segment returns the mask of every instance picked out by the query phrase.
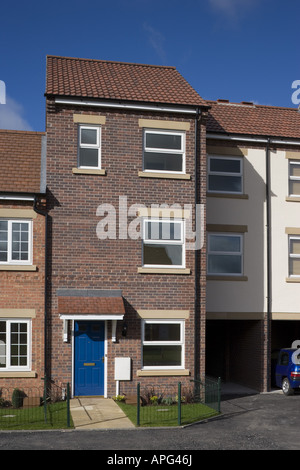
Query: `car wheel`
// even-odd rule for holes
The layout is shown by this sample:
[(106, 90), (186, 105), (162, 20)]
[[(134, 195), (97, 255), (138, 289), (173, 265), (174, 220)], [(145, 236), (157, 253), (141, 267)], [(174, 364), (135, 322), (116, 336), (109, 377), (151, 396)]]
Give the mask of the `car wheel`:
[(285, 395), (290, 395), (294, 394), (294, 390), (290, 385), (290, 384), (287, 378), (284, 378), (282, 382), (282, 390)]

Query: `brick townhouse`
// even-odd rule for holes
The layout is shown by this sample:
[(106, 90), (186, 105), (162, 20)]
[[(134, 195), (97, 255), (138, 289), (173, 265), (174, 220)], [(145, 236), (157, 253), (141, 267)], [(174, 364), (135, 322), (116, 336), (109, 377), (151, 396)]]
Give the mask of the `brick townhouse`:
[(71, 382), (73, 395), (97, 395), (112, 396), (118, 393), (135, 393), (137, 382), (146, 387), (176, 386), (178, 381), (190, 386), (190, 380), (205, 375), (205, 301), (206, 263), (205, 244), (198, 250), (193, 249), (195, 238), (191, 232), (196, 230), (196, 204), (202, 205), (202, 219), (205, 224), (206, 177), (206, 123), (208, 106), (174, 67), (155, 66), (48, 56), (46, 92), (47, 174), (49, 261), (48, 309), (50, 354), (47, 373), (55, 382)]
[(1, 163), (0, 184), (0, 369), (1, 389), (17, 387), (34, 389), (43, 385), (44, 370), (45, 318), (45, 230), (46, 162), (46, 133), (0, 130), (0, 159)]
[(207, 173), (207, 320), (207, 373), (219, 376), (225, 381), (238, 382), (260, 391), (270, 390), (272, 358), (278, 348), (291, 346), (294, 341), (300, 339), (299, 283), (300, 279), (300, 224), (299, 220), (300, 188), (300, 115), (297, 109), (257, 105), (249, 102), (231, 103), (227, 100), (207, 101), (211, 107), (207, 124), (207, 152), (208, 156)]

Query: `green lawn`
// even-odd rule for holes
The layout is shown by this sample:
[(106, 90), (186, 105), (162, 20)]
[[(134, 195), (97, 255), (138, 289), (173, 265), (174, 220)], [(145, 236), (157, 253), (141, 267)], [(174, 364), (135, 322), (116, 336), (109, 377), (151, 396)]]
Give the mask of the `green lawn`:
[[(140, 426), (178, 426), (178, 405), (153, 405), (151, 406), (140, 406)], [(201, 403), (196, 403), (192, 404), (181, 404), (181, 424), (188, 424), (220, 414), (217, 411)], [(137, 406), (128, 404), (121, 402), (117, 402), (120, 407), (135, 426), (137, 423)]]
[[(39, 406), (26, 408), (13, 408), (9, 407), (5, 408), (0, 408), (0, 430), (32, 430), (55, 429), (62, 429), (67, 428), (67, 402), (59, 402), (47, 405), (47, 422), (45, 422), (45, 411), (43, 406)], [(73, 423), (70, 415), (70, 426), (73, 427)]]

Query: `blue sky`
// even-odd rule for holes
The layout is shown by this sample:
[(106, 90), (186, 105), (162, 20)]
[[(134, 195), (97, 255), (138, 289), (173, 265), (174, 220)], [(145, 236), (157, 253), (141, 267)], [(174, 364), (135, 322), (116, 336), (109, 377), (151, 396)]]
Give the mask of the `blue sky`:
[(6, 0), (0, 4), (0, 79), (6, 85), (6, 104), (0, 104), (0, 128), (28, 129), (39, 131), (45, 131), (45, 67), (47, 54), (141, 63), (175, 66), (204, 99), (228, 99), (235, 102), (248, 101), (269, 105), (295, 107), (291, 99), (293, 82), (300, 79), (300, 39), (300, 0), (196, 0), (76, 0), (68, 1), (18, 0), (11, 2)]

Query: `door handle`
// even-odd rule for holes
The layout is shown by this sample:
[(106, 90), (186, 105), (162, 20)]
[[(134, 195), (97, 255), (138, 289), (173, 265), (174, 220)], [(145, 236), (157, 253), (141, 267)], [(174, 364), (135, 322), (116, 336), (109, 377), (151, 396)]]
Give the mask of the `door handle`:
[(103, 355), (102, 357), (102, 363), (104, 363), (104, 359), (105, 359)]

